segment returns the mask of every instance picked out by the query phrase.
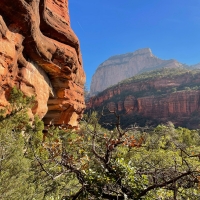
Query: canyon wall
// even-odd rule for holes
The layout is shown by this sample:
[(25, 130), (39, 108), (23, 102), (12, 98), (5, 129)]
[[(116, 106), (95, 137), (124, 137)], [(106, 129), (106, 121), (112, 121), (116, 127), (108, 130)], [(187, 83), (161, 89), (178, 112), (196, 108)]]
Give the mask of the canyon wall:
[(92, 78), (90, 89), (90, 96), (93, 96), (111, 86), (123, 80), (131, 77), (139, 73), (165, 67), (166, 68), (174, 68), (183, 66), (183, 65), (175, 60), (164, 60), (160, 59), (153, 55), (150, 49), (148, 48), (144, 48), (131, 53), (124, 54), (111, 57), (100, 65), (97, 69), (95, 73)]
[[(130, 116), (138, 115), (142, 118), (147, 118), (150, 120), (156, 120), (160, 122), (164, 122), (171, 121), (176, 125), (187, 126), (191, 128), (199, 128), (200, 114), (199, 115), (200, 107), (200, 72), (195, 74), (191, 73), (185, 69), (185, 72), (179, 75), (175, 75), (175, 74), (171, 77), (161, 77), (151, 78), (144, 80), (131, 82), (122, 82), (112, 87), (107, 89), (100, 93), (96, 96), (92, 97), (87, 103), (87, 110), (96, 110), (102, 112), (102, 110), (106, 110), (108, 108), (109, 111), (115, 111), (121, 115), (126, 121), (130, 120)], [(194, 123), (190, 121), (195, 118), (196, 120)], [(105, 118), (103, 121), (106, 123)], [(191, 122), (189, 125), (189, 121)]]
[(33, 114), (38, 114), (42, 119), (44, 116), (44, 121), (47, 125), (51, 120), (56, 125), (63, 124), (67, 124), (71, 127), (76, 127), (85, 107), (83, 91), (85, 80), (85, 74), (83, 70), (79, 43), (78, 39), (70, 27), (70, 20), (68, 10), (68, 0), (8, 0), (1, 0), (0, 3), (0, 88), (0, 107), (3, 108), (8, 104), (9, 94), (14, 85), (25, 93), (24, 94), (29, 96), (34, 95), (36, 98), (36, 104), (33, 110)]

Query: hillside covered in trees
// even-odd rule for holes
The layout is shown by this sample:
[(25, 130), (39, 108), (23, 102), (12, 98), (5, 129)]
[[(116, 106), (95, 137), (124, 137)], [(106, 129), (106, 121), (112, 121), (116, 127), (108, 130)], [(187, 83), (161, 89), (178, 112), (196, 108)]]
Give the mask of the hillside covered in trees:
[(200, 101), (199, 103), (200, 95), (200, 70), (198, 69), (191, 70), (180, 67), (171, 69), (168, 68), (164, 68), (157, 70), (140, 74), (125, 80), (115, 85), (110, 87), (92, 98), (87, 103), (87, 112), (96, 111), (100, 113), (104, 113), (100, 120), (101, 124), (108, 123), (113, 120), (112, 115), (109, 114), (110, 111), (116, 111), (121, 117), (121, 123), (124, 128), (135, 124), (135, 123), (141, 126), (150, 125), (157, 125), (163, 122), (172, 121), (177, 126), (182, 126), (190, 128), (199, 128), (199, 120), (200, 118), (199, 113)]

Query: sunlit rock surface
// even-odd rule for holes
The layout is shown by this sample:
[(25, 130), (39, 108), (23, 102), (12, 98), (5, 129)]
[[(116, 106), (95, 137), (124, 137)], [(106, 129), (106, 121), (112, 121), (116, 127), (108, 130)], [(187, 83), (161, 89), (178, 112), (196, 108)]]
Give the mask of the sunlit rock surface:
[(51, 120), (55, 125), (63, 124), (67, 124), (71, 127), (76, 127), (85, 107), (83, 91), (85, 80), (85, 74), (83, 70), (79, 43), (78, 39), (70, 27), (70, 20), (68, 10), (68, 0), (1, 0), (0, 3), (0, 106), (5, 107), (8, 103), (9, 93), (14, 84), (27, 95), (34, 95), (36, 98), (36, 105), (32, 112), (44, 118), (44, 121), (47, 125)]
[(182, 67), (183, 65), (177, 61), (172, 59), (170, 60), (163, 60), (158, 58), (152, 54), (151, 49), (147, 48), (143, 48), (145, 49), (140, 49), (132, 53), (122, 54), (123, 55), (118, 55), (111, 57), (100, 65), (93, 76), (90, 88), (90, 96), (93, 96), (111, 86), (123, 80), (131, 77), (139, 73), (165, 67), (166, 68), (171, 68)]

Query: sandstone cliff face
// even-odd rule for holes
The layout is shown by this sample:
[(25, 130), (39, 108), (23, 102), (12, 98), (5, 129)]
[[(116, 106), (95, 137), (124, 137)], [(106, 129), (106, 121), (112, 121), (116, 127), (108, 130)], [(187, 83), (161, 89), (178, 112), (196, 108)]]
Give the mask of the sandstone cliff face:
[(200, 97), (200, 91), (196, 91), (194, 90), (192, 91), (181, 91), (174, 93), (172, 93), (167, 96), (163, 97), (158, 97), (156, 98), (155, 96), (138, 98), (137, 101), (137, 106), (138, 112), (145, 116), (150, 116), (153, 118), (165, 119), (169, 119), (175, 117), (177, 118), (172, 120), (177, 123), (178, 117), (180, 121), (181, 120), (188, 117), (195, 111), (199, 111), (200, 109), (200, 101), (199, 103)]
[[(198, 86), (200, 85), (200, 72), (194, 74), (186, 71), (185, 69), (185, 73), (180, 75), (176, 75), (172, 77), (156, 78), (151, 79), (144, 81), (136, 81), (132, 83), (123, 82), (119, 84), (107, 89), (96, 96), (91, 98), (87, 103), (87, 110), (97, 110), (101, 111), (106, 108), (111, 111), (115, 111), (123, 116), (124, 120), (128, 121), (130, 117), (134, 115), (138, 115), (142, 118), (147, 118), (150, 120), (156, 120), (160, 122), (164, 122), (171, 121), (177, 125), (185, 126), (191, 121), (193, 117), (197, 120), (197, 117), (199, 120), (192, 124), (188, 125), (188, 127), (193, 128), (198, 128), (200, 118), (200, 114), (198, 114), (200, 110), (200, 91)], [(187, 87), (190, 86), (191, 88)]]
[(79, 46), (79, 42), (76, 36), (70, 26), (70, 21), (68, 11), (68, 0), (9, 0), (1, 0), (0, 3), (0, 88), (0, 106), (4, 107), (8, 104), (8, 100), (10, 89), (15, 85), (27, 95), (35, 95), (37, 108), (33, 112), (44, 118), (45, 123), (49, 123), (52, 119), (54, 124), (60, 124), (65, 123), (72, 127), (76, 127), (79, 119), (82, 115), (85, 106), (84, 102), (83, 89), (85, 81), (85, 75), (82, 66), (82, 60)]
[(162, 60), (153, 55), (150, 49), (148, 48), (144, 48), (146, 49), (141, 49), (136, 51), (132, 53), (125, 54), (111, 57), (100, 65), (93, 76), (90, 88), (90, 92), (91, 96), (92, 96), (117, 83), (123, 80), (142, 72), (164, 67), (169, 68), (174, 68), (182, 66), (183, 65), (175, 60)]

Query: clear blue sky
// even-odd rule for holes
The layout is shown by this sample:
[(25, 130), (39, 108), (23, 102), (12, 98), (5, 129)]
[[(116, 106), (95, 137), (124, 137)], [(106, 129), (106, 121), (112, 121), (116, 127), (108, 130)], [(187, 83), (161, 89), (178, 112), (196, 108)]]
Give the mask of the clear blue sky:
[(89, 88), (92, 76), (99, 65), (111, 56), (131, 52), (141, 48), (150, 47), (154, 55), (162, 59), (170, 59), (172, 58), (186, 64), (195, 64), (200, 62), (200, 0), (69, 0), (69, 9), (71, 21), (71, 27), (79, 38), (83, 60), (84, 69), (86, 73), (87, 81), (86, 85)]

